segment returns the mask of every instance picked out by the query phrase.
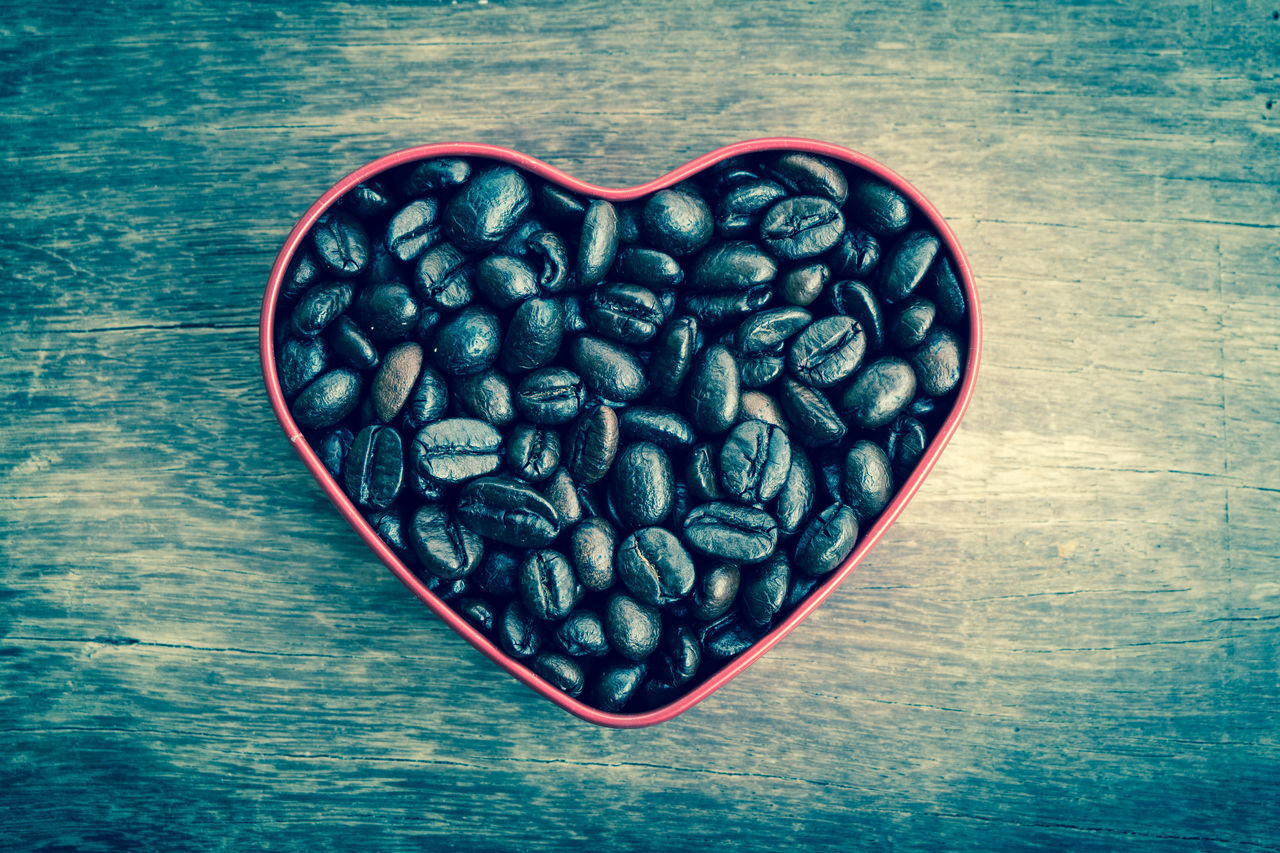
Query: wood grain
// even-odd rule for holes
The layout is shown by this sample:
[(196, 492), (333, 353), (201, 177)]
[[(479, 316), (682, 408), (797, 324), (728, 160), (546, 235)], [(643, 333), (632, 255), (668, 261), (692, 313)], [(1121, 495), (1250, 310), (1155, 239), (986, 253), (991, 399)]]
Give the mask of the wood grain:
[[(1252, 850), (1280, 848), (1280, 315), (1278, 18), (1274, 4), (1251, 2), (902, 3), (470, 2), (451, 4), (0, 3), (0, 293), (0, 791), (0, 847), (18, 849), (566, 849), (902, 849)], [(916, 500), (852, 580), (784, 643), (726, 689), (672, 723), (629, 733), (582, 725), (499, 672), (420, 607), (343, 524), (282, 440), (257, 377), (256, 310), (275, 251), (298, 215), (335, 179), (373, 157), (419, 142), (465, 139), (511, 145), (600, 184), (633, 184), (734, 139), (780, 134), (820, 137), (862, 150), (906, 175), (948, 216), (977, 273), (986, 319), (984, 368), (968, 418)]]

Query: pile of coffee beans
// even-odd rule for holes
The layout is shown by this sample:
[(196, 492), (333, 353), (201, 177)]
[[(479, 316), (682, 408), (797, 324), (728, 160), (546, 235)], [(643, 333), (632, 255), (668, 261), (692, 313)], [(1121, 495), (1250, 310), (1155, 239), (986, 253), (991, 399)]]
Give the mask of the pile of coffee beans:
[(293, 417), (328, 469), (383, 539), (441, 599), (548, 682), (600, 709), (633, 711), (668, 703), (753, 644), (842, 563), (915, 466), (949, 411), (966, 364), (966, 303), (955, 268), (928, 222), (892, 187), (845, 164), (794, 150), (730, 159), (680, 184), (624, 204), (584, 198), (499, 161), (438, 157), (391, 170), (355, 188), (319, 219), (291, 261), (280, 296), (277, 373)]

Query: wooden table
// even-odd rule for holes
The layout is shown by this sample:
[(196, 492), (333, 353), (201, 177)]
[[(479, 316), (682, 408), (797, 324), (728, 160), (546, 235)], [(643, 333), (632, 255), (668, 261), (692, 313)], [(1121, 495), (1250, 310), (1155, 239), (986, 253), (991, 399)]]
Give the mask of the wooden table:
[[(0, 846), (13, 849), (215, 849), (638, 850), (923, 849), (1275, 849), (1280, 843), (1280, 292), (1278, 6), (1275, 2), (768, 4), (598, 2), (369, 4), (23, 3), (8, 1), (0, 18), (3, 185), (0, 216)], [(419, 142), (465, 139), (516, 146), (597, 183), (630, 185), (734, 139), (781, 134), (818, 137), (860, 149), (905, 174), (949, 217), (975, 268), (986, 311), (985, 363), (968, 417), (926, 486), (873, 555), (815, 616), (735, 683), (675, 721), (642, 731), (601, 730), (571, 718), (492, 666), (414, 600), (341, 521), (285, 442), (262, 392), (256, 344), (258, 303), (276, 250), (299, 214), (335, 179), (373, 157)]]

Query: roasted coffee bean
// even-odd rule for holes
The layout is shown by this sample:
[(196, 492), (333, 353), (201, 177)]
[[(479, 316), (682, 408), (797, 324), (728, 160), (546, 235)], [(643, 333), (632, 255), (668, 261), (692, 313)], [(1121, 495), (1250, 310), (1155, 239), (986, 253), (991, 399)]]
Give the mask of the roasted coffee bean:
[(657, 609), (645, 605), (624, 593), (615, 593), (609, 599), (605, 608), (604, 622), (606, 638), (615, 652), (632, 661), (642, 661), (653, 652), (659, 642), (661, 629), (661, 618)]
[(886, 341), (886, 322), (878, 299), (866, 285), (857, 281), (848, 280), (837, 282), (830, 290), (830, 302), (834, 312), (852, 317), (867, 337), (867, 350), (874, 353), (883, 349)]
[(896, 347), (903, 350), (911, 349), (923, 341), (932, 327), (936, 312), (934, 302), (922, 297), (913, 297), (901, 305), (889, 326), (889, 338)]
[(510, 255), (494, 254), (482, 259), (476, 266), (474, 277), (474, 288), (489, 304), (501, 311), (538, 295), (538, 283), (533, 270), (521, 260)]
[(500, 341), (500, 325), (497, 315), (487, 308), (473, 306), (464, 309), (443, 322), (437, 329), (432, 354), (435, 365), (447, 375), (460, 376), (482, 372), (492, 367), (497, 358)]
[(423, 350), (417, 343), (405, 342), (388, 351), (373, 381), (370, 392), (376, 415), (382, 423), (389, 423), (397, 417), (409, 399), (422, 371)]
[(965, 298), (963, 290), (956, 276), (950, 260), (942, 256), (933, 266), (930, 276), (932, 296), (937, 308), (939, 318), (945, 323), (958, 325), (965, 315)]
[(734, 336), (734, 350), (740, 357), (750, 357), (766, 355), (779, 355), (785, 342), (811, 324), (812, 316), (808, 311), (797, 307), (783, 307), (755, 314), (739, 325)]
[(451, 244), (440, 244), (424, 252), (419, 258), (415, 267), (414, 284), (419, 295), (429, 304), (443, 311), (454, 311), (469, 303), (473, 295), (473, 269), (463, 254)]
[(635, 531), (619, 545), (616, 557), (616, 570), (623, 583), (636, 599), (648, 605), (659, 606), (670, 604), (688, 595), (694, 585), (695, 571), (691, 557), (676, 537), (666, 529), (658, 527), (648, 527)]
[(499, 646), (508, 654), (516, 658), (527, 658), (536, 654), (541, 647), (542, 637), (538, 622), (519, 601), (511, 601), (502, 612), (496, 630)]
[(566, 617), (580, 599), (582, 591), (568, 562), (562, 554), (553, 550), (536, 550), (528, 553), (521, 564), (519, 579), (521, 601), (532, 616), (545, 621), (554, 621)]
[(616, 712), (622, 710), (636, 693), (645, 676), (647, 669), (643, 663), (628, 663), (612, 664), (603, 668), (596, 674), (590, 695), (591, 702), (596, 707), (607, 712)]
[(672, 508), (674, 481), (670, 457), (658, 446), (650, 442), (641, 441), (629, 444), (620, 451), (610, 473), (609, 496), (623, 524), (633, 529), (658, 524), (668, 516)]
[(768, 502), (780, 491), (790, 468), (790, 443), (785, 432), (773, 425), (757, 420), (749, 420), (735, 426), (720, 448), (718, 460), (719, 482), (729, 496), (744, 503), (754, 504)]
[(599, 405), (584, 412), (574, 424), (568, 445), (567, 466), (577, 482), (587, 486), (603, 480), (612, 465), (619, 447), (619, 425), (617, 416), (613, 409), (606, 405)]
[(281, 349), (278, 365), (278, 373), (281, 389), (286, 399), (291, 400), (309, 383), (324, 372), (329, 363), (329, 353), (328, 346), (322, 338), (288, 338)]
[(326, 330), (326, 334), (334, 360), (358, 370), (368, 370), (377, 365), (379, 358), (377, 349), (360, 330), (356, 323), (345, 315), (337, 318)]
[(819, 451), (815, 454), (816, 474), (818, 479), (819, 491), (818, 497), (820, 503), (835, 502), (841, 502), (845, 456), (838, 448), (827, 448)]
[(530, 235), (525, 241), (526, 261), (535, 271), (539, 288), (546, 293), (556, 293), (565, 289), (570, 283), (570, 274), (568, 252), (562, 239), (554, 231), (540, 230)]
[(863, 440), (854, 444), (847, 453), (840, 485), (840, 499), (862, 521), (871, 519), (887, 505), (893, 493), (893, 477), (889, 458), (881, 447), (874, 442)]
[(791, 450), (791, 464), (782, 488), (778, 494), (774, 509), (774, 513), (777, 519), (780, 537), (790, 537), (798, 532), (809, 515), (814, 504), (816, 488), (815, 475), (809, 457), (801, 448), (793, 446)]
[(684, 539), (697, 551), (711, 557), (741, 563), (754, 563), (763, 561), (773, 553), (777, 540), (777, 523), (772, 516), (760, 509), (726, 502), (712, 502), (694, 508), (686, 518), (683, 528)]
[(535, 203), (540, 214), (560, 226), (572, 226), (580, 222), (585, 213), (586, 205), (579, 197), (568, 191), (549, 183), (544, 182), (538, 186)]
[(759, 356), (738, 360), (741, 387), (752, 389), (762, 388), (772, 383), (782, 375), (785, 369), (785, 359), (777, 356)]
[(672, 256), (679, 257), (695, 253), (704, 247), (712, 237), (714, 222), (710, 208), (699, 196), (683, 190), (667, 189), (653, 194), (644, 205), (640, 223), (642, 233), (652, 246)]
[(642, 207), (636, 204), (624, 204), (617, 206), (619, 239), (620, 246), (634, 245), (641, 240), (641, 227), (640, 223), (643, 213)]
[(723, 499), (724, 495), (719, 483), (718, 464), (718, 447), (711, 443), (703, 443), (694, 447), (688, 456), (685, 468), (685, 478), (694, 497), (701, 501), (710, 501)]
[(812, 262), (792, 269), (784, 276), (781, 290), (783, 299), (795, 306), (808, 306), (818, 299), (831, 277), (831, 271), (823, 262)]
[(937, 405), (937, 400), (933, 398), (921, 396), (917, 396), (912, 401), (908, 408), (908, 412), (913, 416), (922, 417), (933, 412)]
[(569, 360), (589, 389), (607, 400), (617, 402), (629, 402), (638, 398), (647, 390), (648, 385), (643, 366), (630, 349), (600, 338), (588, 335), (583, 335), (572, 340), (568, 346)]
[(304, 388), (290, 406), (291, 415), (301, 429), (314, 430), (321, 429), (335, 425), (353, 411), (359, 403), (363, 384), (359, 375), (351, 370), (340, 368), (323, 373)]
[(287, 267), (279, 297), (286, 302), (295, 300), (310, 288), (319, 283), (324, 271), (309, 244), (302, 244), (298, 249)]
[(394, 507), (384, 510), (375, 510), (366, 515), (370, 525), (384, 542), (399, 556), (406, 558), (409, 554), (409, 547), (405, 528), (400, 513)]
[(772, 298), (773, 292), (769, 286), (762, 285), (746, 290), (734, 292), (692, 293), (683, 300), (683, 308), (707, 328), (718, 328), (739, 322), (756, 311), (768, 305)]
[(351, 303), (353, 295), (352, 283), (343, 281), (320, 284), (304, 293), (291, 314), (292, 328), (298, 335), (308, 338), (318, 335), (347, 310)]
[(787, 422), (780, 406), (774, 398), (764, 392), (752, 390), (743, 392), (741, 396), (740, 410), (738, 419), (739, 423), (750, 420), (762, 421), (778, 428), (785, 432), (789, 432), (790, 426)]
[(496, 617), (494, 609), (490, 603), (480, 598), (465, 598), (458, 602), (456, 608), (461, 615), (469, 622), (483, 633), (489, 636), (493, 631)]
[(556, 357), (560, 349), (563, 333), (564, 311), (562, 303), (556, 300), (535, 298), (524, 301), (516, 309), (508, 325), (500, 352), (499, 362), (503, 369), (512, 373), (522, 373), (549, 365)]
[(875, 429), (889, 423), (903, 411), (915, 394), (917, 381), (914, 371), (908, 363), (896, 357), (886, 356), (868, 365), (859, 372), (844, 392), (840, 402), (841, 410), (849, 415), (855, 424), (865, 429)]
[(844, 231), (844, 220), (839, 208), (828, 199), (810, 196), (801, 196), (783, 199), (768, 209), (760, 223), (760, 237), (766, 248), (777, 257), (792, 260), (816, 257), (832, 248)]
[(796, 544), (794, 563), (797, 570), (815, 576), (830, 572), (840, 565), (852, 551), (858, 535), (858, 520), (852, 508), (836, 503), (821, 511), (809, 524), (801, 534)]
[(620, 280), (653, 288), (669, 288), (680, 284), (684, 279), (684, 272), (678, 261), (670, 255), (658, 250), (644, 247), (625, 247), (618, 252), (614, 267), (615, 273)]
[(556, 471), (550, 479), (542, 488), (543, 495), (554, 508), (562, 529), (575, 525), (582, 519), (584, 511), (578, 492), (577, 487), (568, 471), (562, 467)]
[(443, 214), (443, 223), (446, 234), (454, 244), (467, 251), (481, 251), (496, 244), (517, 225), (529, 206), (531, 197), (527, 183), (516, 170), (505, 166), (497, 166), (475, 174), (447, 204)]
[(638, 285), (624, 284), (611, 284), (593, 289), (587, 297), (584, 308), (586, 320), (591, 328), (600, 335), (625, 344), (638, 344), (653, 339), (664, 319), (663, 309), (656, 295), (651, 291)]
[(346, 492), (354, 502), (363, 507), (383, 509), (391, 505), (400, 491), (404, 478), (404, 454), (400, 435), (393, 427), (370, 425), (356, 434), (345, 460), (344, 485)]
[(432, 368), (424, 366), (415, 386), (401, 409), (400, 422), (407, 430), (415, 433), (436, 420), (443, 414), (448, 404), (448, 390), (444, 378)]
[(519, 575), (522, 553), (496, 543), (488, 543), (479, 566), (472, 576), (478, 588), (498, 600), (508, 600), (518, 595)]
[(370, 340), (380, 344), (402, 340), (413, 332), (420, 320), (420, 307), (407, 286), (397, 281), (388, 281), (366, 286), (359, 291), (351, 310), (351, 315)]
[(753, 645), (758, 636), (758, 630), (745, 623), (733, 612), (716, 621), (701, 627), (698, 636), (705, 655), (714, 660), (725, 660), (741, 653)]
[(865, 279), (875, 270), (880, 260), (881, 248), (875, 237), (865, 230), (857, 226), (847, 225), (846, 229), (832, 249), (825, 255), (825, 262), (830, 268), (834, 277), (841, 279)]
[(411, 447), (411, 457), (415, 468), (432, 480), (441, 483), (458, 483), (493, 472), (500, 466), (501, 435), (491, 424), (475, 419), (451, 418), (428, 424), (418, 432)]
[(783, 606), (783, 610), (788, 612), (793, 610), (799, 606), (814, 590), (822, 581), (818, 576), (794, 576), (800, 573), (793, 572), (793, 579)]
[(688, 420), (680, 414), (672, 410), (659, 407), (633, 405), (626, 408), (619, 419), (619, 426), (621, 438), (628, 441), (649, 441), (667, 450), (674, 450), (692, 445), (694, 438), (694, 430)]
[(941, 327), (931, 331), (920, 346), (910, 354), (910, 363), (918, 380), (920, 391), (928, 396), (937, 397), (949, 393), (959, 382), (963, 368), (963, 358), (958, 338), (949, 330)]
[(736, 292), (749, 290), (772, 281), (778, 272), (776, 261), (766, 252), (754, 243), (746, 241), (731, 241), (710, 247), (697, 258), (693, 268), (692, 283), (696, 290), (723, 292)]
[(561, 442), (559, 433), (552, 429), (535, 425), (522, 423), (515, 426), (511, 431), (507, 443), (507, 462), (512, 471), (519, 477), (530, 482), (540, 482), (550, 477), (559, 464), (561, 453)]
[(575, 526), (570, 535), (570, 556), (576, 575), (584, 588), (594, 591), (602, 591), (609, 588), (614, 583), (614, 570), (616, 535), (613, 526), (601, 518), (591, 518)]
[(388, 223), (385, 236), (385, 245), (389, 252), (401, 262), (407, 263), (412, 261), (439, 240), (440, 230), (436, 222), (438, 206), (434, 198), (426, 198), (412, 202), (397, 212)]
[(669, 625), (664, 628), (658, 647), (651, 663), (653, 675), (665, 683), (674, 687), (681, 686), (691, 681), (698, 671), (701, 661), (701, 647), (694, 629), (684, 625)]
[(424, 582), (424, 586), (444, 602), (457, 602), (472, 592), (471, 586), (466, 578), (447, 580), (441, 579), (433, 575), (428, 575)]
[(776, 554), (766, 562), (757, 566), (748, 567), (741, 585), (742, 611), (747, 620), (756, 625), (767, 626), (782, 608), (790, 582), (791, 572), (789, 563), (783, 554)]
[(316, 454), (330, 474), (336, 479), (340, 477), (345, 459), (354, 438), (352, 432), (343, 426), (326, 433), (316, 445)]
[(456, 378), (454, 385), (460, 406), (464, 413), (468, 415), (500, 427), (506, 426), (515, 420), (515, 412), (510, 385), (502, 374), (494, 370), (488, 370), (481, 373)]
[(695, 360), (689, 376), (686, 405), (686, 411), (696, 428), (705, 433), (720, 434), (728, 430), (736, 420), (740, 402), (740, 379), (736, 360), (726, 346), (716, 345), (703, 350)]
[(821, 319), (810, 324), (792, 340), (787, 352), (787, 365), (793, 376), (813, 388), (828, 388), (852, 374), (861, 363), (866, 347), (866, 338), (858, 324), (850, 317), (835, 316)]
[(671, 319), (661, 330), (654, 347), (649, 366), (650, 384), (657, 395), (664, 398), (672, 398), (676, 396), (692, 364), (694, 355), (698, 347), (698, 321), (689, 315)]
[(580, 665), (570, 658), (558, 654), (545, 652), (534, 656), (531, 665), (532, 670), (558, 689), (570, 696), (576, 697), (581, 694), (585, 685), (585, 675)]
[(578, 374), (564, 368), (552, 367), (539, 369), (528, 374), (517, 385), (514, 398), (516, 410), (524, 420), (540, 425), (559, 425), (568, 423), (578, 415), (585, 397), (585, 391), (582, 379)]
[(617, 212), (612, 204), (603, 200), (595, 200), (590, 203), (584, 215), (579, 242), (577, 266), (579, 284), (584, 287), (591, 287), (601, 282), (613, 263), (617, 252), (619, 240)]
[(470, 530), (449, 514), (445, 508), (437, 505), (426, 505), (419, 508), (415, 514), (408, 533), (409, 544), (415, 555), (427, 571), (439, 578), (451, 580), (466, 576), (474, 570), (483, 556), (484, 544), (480, 536)]
[(364, 227), (356, 217), (344, 211), (330, 210), (321, 216), (310, 232), (311, 242), (316, 258), (324, 269), (338, 278), (353, 278), (365, 270), (370, 257), (370, 243)]
[(557, 643), (568, 654), (575, 657), (599, 657), (608, 653), (610, 648), (605, 635), (604, 624), (597, 614), (589, 610), (575, 610), (556, 626), (554, 637)]
[(722, 196), (716, 207), (715, 216), (716, 232), (723, 237), (751, 236), (758, 230), (760, 220), (766, 210), (786, 196), (786, 190), (777, 182), (755, 178), (747, 180), (732, 187)]
[(589, 327), (583, 313), (582, 299), (577, 295), (571, 294), (561, 297), (559, 301), (563, 308), (564, 315), (563, 324), (563, 334), (572, 335), (587, 331)]
[(706, 622), (715, 621), (729, 611), (737, 597), (740, 584), (740, 568), (732, 563), (720, 563), (699, 574), (691, 595), (691, 614), (695, 619)]
[(848, 182), (842, 170), (832, 160), (816, 155), (798, 152), (788, 152), (774, 157), (768, 167), (768, 172), (791, 191), (801, 194), (821, 196), (834, 202), (838, 205), (843, 205), (848, 195)]
[(848, 428), (822, 392), (787, 377), (782, 380), (779, 402), (790, 426), (789, 436), (805, 447), (823, 447), (841, 442)]
[(892, 466), (895, 478), (900, 482), (906, 480), (921, 459), (928, 444), (928, 435), (922, 423), (916, 418), (905, 416), (896, 420), (890, 429), (887, 439), (888, 457)]
[(853, 182), (845, 209), (851, 219), (861, 224), (878, 237), (888, 237), (898, 234), (907, 228), (911, 217), (910, 205), (900, 193), (881, 181), (869, 177)]
[(932, 233), (917, 230), (905, 235), (893, 249), (884, 266), (879, 287), (880, 294), (885, 303), (892, 304), (902, 301), (913, 293), (924, 278), (940, 247), (940, 241)]
[(526, 548), (544, 548), (552, 542), (560, 529), (559, 519), (553, 506), (531, 485), (515, 478), (506, 476), (480, 477), (467, 483), (458, 494), (456, 509), (459, 520), (472, 530), (487, 538), (509, 545)]
[(414, 197), (435, 191), (452, 189), (465, 183), (471, 174), (471, 166), (467, 160), (460, 158), (446, 158), (442, 157), (419, 162), (408, 169), (401, 184), (402, 191), (406, 196)]

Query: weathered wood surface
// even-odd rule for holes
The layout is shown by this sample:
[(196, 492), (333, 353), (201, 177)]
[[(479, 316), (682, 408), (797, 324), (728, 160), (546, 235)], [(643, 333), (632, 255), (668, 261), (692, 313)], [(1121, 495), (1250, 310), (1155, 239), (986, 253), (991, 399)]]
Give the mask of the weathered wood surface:
[[(557, 849), (588, 842), (601, 849), (999, 849), (1272, 849), (1280, 842), (1280, 212), (1279, 5), (1261, 2), (769, 4), (590, 2), (492, 3), (387, 4), (0, 3), (0, 293), (0, 846), (16, 849)], [(281, 437), (257, 378), (256, 309), (273, 255), (294, 220), (331, 181), (372, 157), (415, 143), (464, 138), (513, 145), (598, 183), (633, 184), (727, 141), (781, 133), (830, 139), (872, 154), (906, 175), (948, 215), (977, 272), (986, 314), (986, 358), (971, 412), (932, 477), (881, 546), (826, 606), (746, 675), (677, 721), (637, 732), (601, 730), (576, 721), (491, 666), (414, 601), (337, 517)]]

